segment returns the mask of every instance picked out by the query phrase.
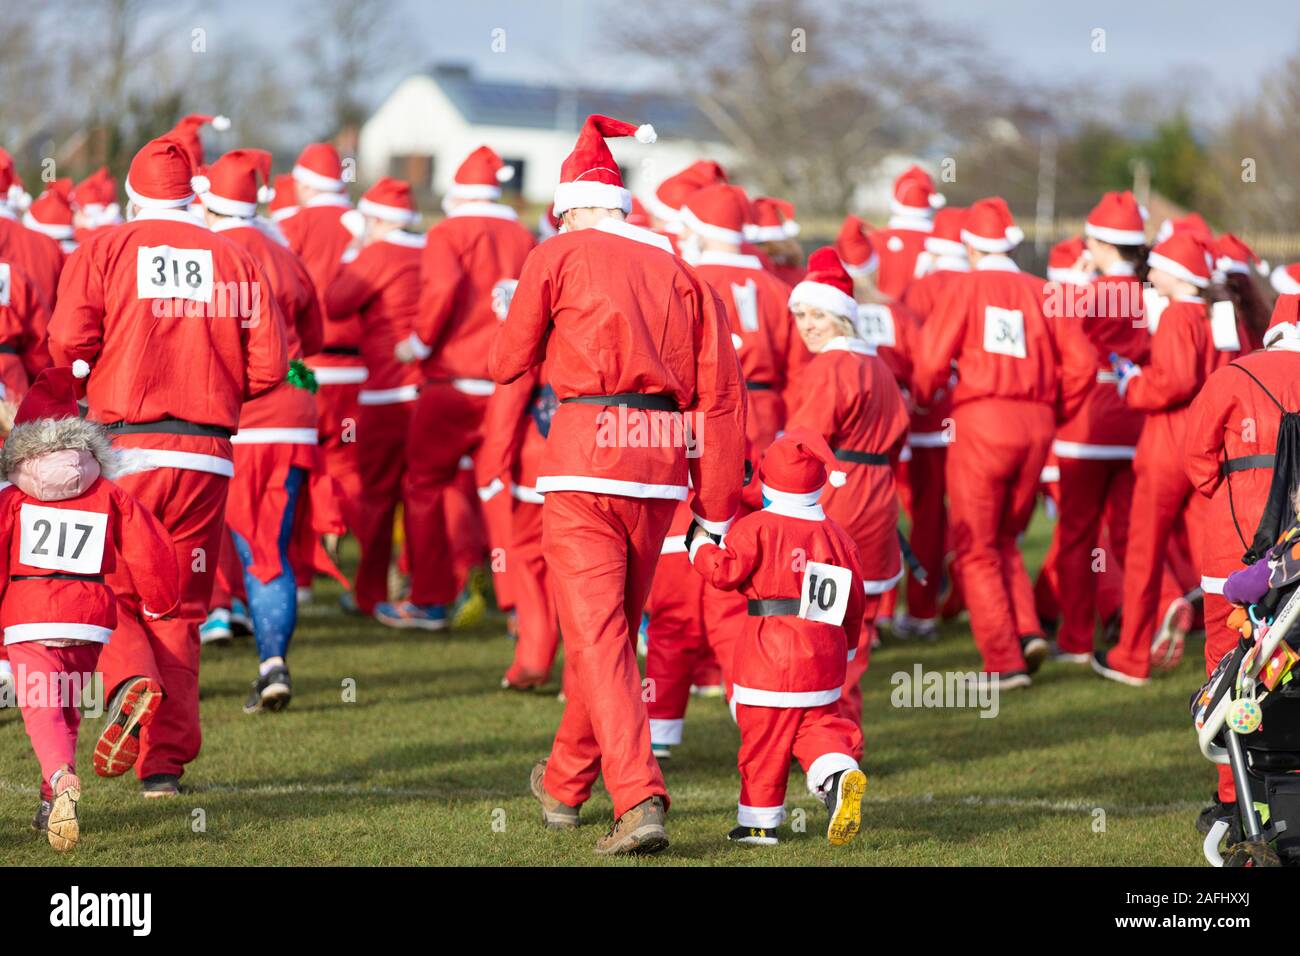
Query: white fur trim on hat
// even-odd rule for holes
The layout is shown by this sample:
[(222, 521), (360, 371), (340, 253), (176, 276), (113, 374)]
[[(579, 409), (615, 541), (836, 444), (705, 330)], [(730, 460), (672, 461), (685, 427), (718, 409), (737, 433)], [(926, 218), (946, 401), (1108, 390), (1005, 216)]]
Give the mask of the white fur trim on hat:
[(926, 218), (931, 218), (936, 207), (928, 205), (926, 206), (913, 206), (904, 204), (895, 199), (890, 201), (890, 209), (892, 214), (903, 216), (916, 216)]
[(128, 177), (125, 186), (125, 191), (133, 202), (141, 208), (152, 209), (184, 208), (189, 206), (195, 198), (193, 192), (181, 198), (171, 199), (161, 199), (144, 196), (136, 191)]
[(446, 195), (451, 198), (475, 200), (494, 200), (500, 198), (502, 191), (500, 187), (492, 184), (463, 184), (453, 182), (448, 188)]
[(879, 257), (873, 248), (871, 256), (865, 263), (858, 265), (851, 264), (841, 259), (841, 263), (850, 276), (857, 278), (864, 278), (875, 273), (879, 264)]
[(351, 234), (355, 237), (362, 236), (365, 230), (364, 214), (358, 209), (349, 209), (340, 215), (339, 219), (340, 223)]
[(935, 256), (948, 256), (966, 258), (966, 251), (964, 245), (960, 242), (928, 235), (924, 241), (925, 250)]
[(594, 181), (560, 182), (556, 187), (553, 206), (555, 215), (559, 216), (570, 209), (590, 208), (619, 209), (625, 213), (631, 212), (631, 194), (625, 187)]
[(787, 304), (792, 308), (798, 305), (807, 305), (846, 318), (855, 323), (857, 318), (857, 304), (855, 299), (833, 286), (808, 280), (804, 280), (797, 284), (792, 290)]
[[(823, 490), (819, 488), (804, 493), (788, 492), (775, 489), (765, 483), (760, 483), (761, 492), (769, 501), (785, 503), (797, 507), (811, 507), (817, 504)], [(837, 473), (843, 475), (843, 471)]]
[(984, 237), (964, 229), (961, 232), (963, 242), (980, 251), (988, 253), (1004, 253), (1013, 250), (1024, 238), (1023, 230), (1014, 225), (1007, 228), (1005, 238), (994, 238)]
[(703, 237), (717, 241), (738, 245), (742, 244), (746, 237), (744, 231), (735, 231), (703, 222), (689, 207), (684, 205), (681, 211), (681, 222), (693, 232)]
[(61, 240), (71, 238), (75, 232), (71, 225), (59, 225), (43, 223), (33, 217), (28, 210), (23, 215), (22, 221), (24, 225), (33, 230), (39, 232), (52, 238)]
[(292, 175), (295, 180), (313, 188), (329, 192), (341, 192), (344, 188), (343, 180), (325, 176), (301, 165), (294, 165)]
[(1085, 235), (1116, 246), (1137, 246), (1146, 243), (1145, 231), (1140, 230), (1124, 230), (1095, 225), (1085, 221), (1084, 230)]
[(744, 235), (747, 240), (757, 243), (762, 242), (779, 242), (791, 237), (784, 226), (779, 225), (759, 226), (747, 223), (744, 230)]
[(1159, 254), (1151, 253), (1148, 258), (1148, 268), (1156, 268), (1177, 278), (1190, 283), (1198, 288), (1207, 288), (1210, 284), (1210, 278), (1197, 275), (1187, 268), (1181, 263)]
[(1280, 294), (1300, 294), (1300, 282), (1291, 276), (1285, 266), (1277, 266), (1270, 275), (1270, 283), (1274, 290)]
[(376, 203), (363, 197), (358, 203), (357, 208), (363, 215), (380, 220), (407, 225), (415, 222), (418, 217), (417, 213), (409, 209)]
[(207, 191), (198, 193), (205, 208), (216, 214), (240, 218), (250, 218), (257, 214), (257, 204), (253, 202), (248, 202), (230, 199)]

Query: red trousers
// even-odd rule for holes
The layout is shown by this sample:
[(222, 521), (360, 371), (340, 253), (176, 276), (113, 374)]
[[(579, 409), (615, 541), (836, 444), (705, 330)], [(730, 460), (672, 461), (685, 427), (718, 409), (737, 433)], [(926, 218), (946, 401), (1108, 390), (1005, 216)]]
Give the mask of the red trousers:
[[(1211, 674), (1223, 656), (1233, 649), (1240, 635), (1236, 630), (1227, 628), (1227, 618), (1233, 607), (1221, 594), (1205, 593), (1203, 605), (1206, 637), (1204, 649), (1207, 677)], [(1234, 802), (1236, 798), (1235, 786), (1230, 765), (1217, 765), (1218, 779), (1218, 796), (1225, 802)]]
[[(479, 498), (473, 471), (466, 469), (447, 495), (447, 525), (456, 553), (455, 561), (458, 582), (462, 588), (471, 570), (487, 561), (493, 572), (493, 588), (497, 606), (503, 612), (515, 607), (514, 589), (518, 576), (510, 573), (498, 574), (495, 570), (503, 564), (508, 564), (507, 556), (512, 549), (514, 512), (520, 502), (511, 495), (501, 492), (485, 502)], [(540, 511), (540, 505), (535, 503), (531, 506)]]
[(461, 476), (461, 458), (477, 450), (487, 397), (467, 395), (447, 383), (427, 382), (422, 385), (411, 419), (407, 442), (406, 530), (410, 540), (411, 572), (411, 601), (420, 605), (452, 603), (459, 590), (446, 513), (446, 495)]
[(669, 800), (662, 774), (652, 753), (648, 718), (635, 647), (636, 632), (665, 537), (677, 504), (664, 499), (641, 499), (576, 492), (548, 492), (543, 508), (543, 548), (550, 565), (572, 689), (569, 695), (543, 780), (549, 794), (569, 806), (579, 806), (589, 798), (597, 776), (602, 776), (612, 799), (616, 818), (653, 795)]
[(349, 529), (355, 527), (357, 508), (362, 492), (357, 437), (360, 384), (320, 385), (315, 397), (319, 413), (318, 425), (321, 467), (337, 480), (340, 491), (339, 507)]
[(923, 621), (937, 618), (944, 559), (947, 549), (947, 523), (945, 474), (947, 447), (912, 447), (912, 456), (907, 467), (911, 504), (911, 522), (910, 545), (915, 556), (927, 573), (927, 581), (923, 585), (909, 572), (907, 587), (907, 607), (909, 616)]
[[(10, 646), (11, 660), (15, 673), (15, 687), (23, 691), (18, 700), (25, 728), (41, 769), (41, 799), (51, 799), (50, 776), (66, 765), (75, 773), (76, 748), (81, 716), (76, 700), (63, 697), (63, 692), (72, 690), (69, 681), (60, 679), (60, 675), (76, 675), (83, 694), (88, 694), (103, 644), (86, 643), (63, 647), (50, 647), (32, 640)], [(35, 692), (38, 684), (41, 696), (34, 701), (26, 695)]]
[(1042, 632), (1035, 608), (1033, 588), (1016, 540), (1025, 529), (1032, 515), (1042, 468), (1051, 444), (1055, 424), (1053, 409), (1044, 405), (996, 399), (984, 399), (961, 404), (953, 411), (955, 441), (948, 447), (946, 477), (956, 554), (953, 569), (969, 610), (972, 632), (988, 673), (1025, 671), (1019, 637)]
[(140, 734), (140, 756), (135, 768), (140, 779), (155, 774), (182, 774), (185, 766), (198, 755), (201, 745), (198, 684), (199, 648), (198, 629), (207, 612), (225, 526), (223, 518), (229, 479), (220, 475), (170, 468), (160, 468), (120, 477), (116, 482), (156, 515), (172, 537), (180, 573), (180, 606), (171, 618), (143, 622), (127, 570), (122, 566), (107, 579), (118, 596), (118, 625), (98, 664), (108, 696), (125, 680), (134, 676), (147, 676), (160, 682), (166, 695), (152, 721)]
[(706, 586), (703, 577), (692, 568), (685, 552), (662, 556), (657, 567), (646, 608), (649, 616), (645, 672), (648, 696), (647, 704), (652, 740), (657, 744), (676, 745), (681, 743), (683, 723), (689, 700), (689, 690), (694, 677), (708, 655), (703, 603)]
[[(513, 661), (505, 676), (513, 683), (520, 684), (537, 679), (548, 679), (557, 653), (560, 635), (551, 571), (543, 549), (543, 505), (514, 500), (511, 527), (511, 544), (508, 555), (506, 576), (510, 578), (517, 619), (517, 636)], [(498, 581), (504, 576), (499, 574), (494, 579)]]
[[(868, 594), (865, 598), (863, 624), (858, 644), (853, 657), (847, 664), (845, 680), (838, 703), (839, 712), (860, 731), (863, 709), (863, 695), (861, 683), (869, 664), (872, 640), (877, 632), (874, 622), (879, 612), (880, 596)], [(857, 749), (851, 752), (860, 759), (862, 755), (862, 739), (859, 731)]]
[(246, 591), (243, 576), (243, 568), (234, 546), (228, 526), (222, 530), (217, 568), (214, 577), (214, 582), (209, 602), (209, 609), (218, 608), (230, 608), (234, 597), (246, 602)]
[(835, 703), (809, 708), (776, 708), (737, 704), (735, 708), (741, 739), (738, 760), (741, 783), (737, 820), (741, 826), (769, 828), (777, 827), (785, 818), (785, 798), (791, 759), (797, 759), (806, 772), (809, 792), (818, 795), (827, 778), (838, 771), (858, 768), (858, 760), (853, 754), (861, 754), (861, 733), (857, 726), (841, 714)]
[[(406, 447), (413, 402), (359, 406), (356, 432), (360, 479), (363, 491), (356, 506), (352, 528), (359, 544), (360, 554), (354, 587), (358, 609), (365, 614), (373, 613), (375, 605), (388, 600), (388, 573), (393, 555), (394, 520), (398, 504), (403, 502), (404, 477), (406, 470)], [(408, 505), (403, 511), (408, 523), (410, 510)]]

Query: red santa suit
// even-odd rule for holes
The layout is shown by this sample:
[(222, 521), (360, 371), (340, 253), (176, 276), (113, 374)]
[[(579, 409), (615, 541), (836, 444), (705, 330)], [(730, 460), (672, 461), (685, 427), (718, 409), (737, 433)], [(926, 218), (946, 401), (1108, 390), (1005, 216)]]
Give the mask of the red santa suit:
[[(1223, 596), (1224, 581), (1232, 572), (1243, 568), (1243, 555), (1250, 549), (1268, 497), (1282, 414), (1300, 410), (1300, 295), (1288, 294), (1280, 296), (1264, 338), (1265, 348), (1237, 358), (1212, 373), (1190, 406), (1186, 435), (1184, 466), (1188, 479), (1209, 502), (1201, 528), (1200, 551), (1206, 634), (1205, 657), (1208, 675), (1238, 640), (1238, 632), (1226, 625), (1231, 606)], [(1236, 800), (1231, 771), (1227, 765), (1219, 767), (1219, 795), (1226, 803)]]
[(945, 203), (943, 195), (937, 192), (928, 173), (916, 166), (911, 166), (895, 180), (891, 202), (891, 217), (885, 228), (871, 233), (870, 238), (880, 260), (876, 283), (880, 293), (892, 300), (901, 299), (910, 283), (924, 273), (925, 269), (922, 259), (926, 237), (931, 233), (933, 212)]
[[(719, 547), (696, 528), (688, 545), (693, 566), (714, 587), (737, 590), (748, 599), (748, 616), (734, 655), (733, 707), (742, 739), (737, 763), (742, 777), (737, 821), (744, 827), (775, 828), (785, 819), (785, 795), (791, 758), (797, 758), (806, 772), (809, 792), (820, 797), (829, 778), (838, 771), (857, 770), (862, 743), (860, 726), (837, 708), (848, 661), (866, 653), (863, 640), (864, 594), (859, 568), (859, 550), (852, 535), (827, 515), (817, 500), (827, 476), (827, 463), (838, 463), (820, 433), (794, 426), (765, 453), (761, 467), (765, 508), (737, 520)], [(815, 255), (809, 273), (818, 272)]]
[(773, 197), (762, 196), (753, 198), (754, 221), (746, 230), (746, 237), (761, 250), (766, 249), (761, 256), (765, 268), (791, 288), (802, 280), (806, 272), (802, 254), (797, 242), (792, 242), (800, 234), (800, 226), (795, 217), (795, 206), (791, 202)]
[(55, 303), (60, 275), (66, 257), (57, 241), (25, 226), (19, 220), (14, 200), (28, 198), (18, 178), (11, 158), (7, 152), (0, 148), (0, 260), (18, 265), (26, 274), (47, 308), (52, 310)]
[[(903, 564), (897, 536), (898, 504), (893, 469), (907, 434), (908, 416), (904, 399), (888, 368), (862, 338), (845, 336), (831, 339), (805, 368), (803, 402), (791, 412), (787, 428), (804, 428), (824, 437), (847, 476), (847, 483), (826, 489), (821, 502), (828, 516), (851, 535), (861, 554), (860, 572), (865, 590), (865, 622), (861, 657), (850, 666), (842, 708), (855, 723), (861, 715), (860, 679), (865, 668), (879, 600), (902, 578)], [(807, 278), (791, 291), (791, 309), (804, 304), (857, 322), (858, 308), (851, 295), (852, 283), (832, 248), (822, 248), (810, 256)]]
[(707, 661), (709, 654), (703, 598), (706, 586), (703, 578), (691, 570), (684, 536), (694, 520), (689, 506), (683, 501), (679, 503), (661, 547), (661, 554), (646, 603), (647, 624), (645, 673), (651, 693), (647, 705), (652, 744), (657, 748), (681, 745), (693, 676)]
[(151, 510), (171, 533), (181, 571), (181, 606), (176, 617), (145, 623), (128, 597), (134, 585), (120, 572), (109, 579), (128, 610), (100, 664), (109, 691), (132, 675), (158, 679), (167, 695), (154, 720), (142, 733), (138, 775), (179, 775), (199, 751), (198, 693), (199, 625), (205, 617), (220, 546), (228, 481), (233, 473), (231, 435), (238, 427), (242, 403), (280, 385), (288, 371), (283, 322), (274, 299), (258, 293), (268, 285), (264, 272), (244, 249), (209, 230), (183, 209), (193, 200), (190, 160), (178, 143), (163, 137), (144, 146), (131, 165), (126, 189), (141, 211), (134, 221), (94, 237), (70, 256), (49, 330), (50, 354), (57, 365), (70, 365), (86, 379), (89, 418), (105, 423), (134, 473), (122, 475), (118, 483)]
[[(1172, 299), (1160, 314), (1156, 332), (1151, 338), (1149, 364), (1126, 373), (1123, 385), (1126, 404), (1147, 413), (1134, 460), (1135, 482), (1124, 577), (1124, 600), (1120, 640), (1108, 653), (1096, 652), (1093, 666), (1105, 676), (1130, 684), (1145, 684), (1151, 668), (1151, 654), (1168, 543), (1179, 517), (1186, 516), (1194, 566), (1201, 567), (1200, 531), (1204, 505), (1181, 466), (1186, 443), (1189, 406), (1212, 372), (1238, 356), (1242, 337), (1232, 314), (1212, 320), (1203, 297), (1190, 296)], [(1212, 258), (1205, 241), (1185, 231), (1153, 248), (1148, 265), (1204, 289), (1211, 283)]]
[(687, 254), (692, 260), (699, 251), (692, 242), (685, 251), (678, 243), (683, 231), (681, 220), (681, 208), (689, 196), (703, 188), (728, 182), (727, 174), (721, 165), (711, 160), (699, 160), (682, 170), (664, 179), (653, 192), (644, 198), (644, 207), (651, 218), (650, 229), (668, 240), (675, 255)]
[(1042, 639), (1032, 588), (1016, 539), (1028, 524), (1059, 412), (1066, 417), (1074, 413), (1095, 378), (1097, 358), (1080, 330), (1043, 313), (1042, 279), (1022, 273), (1006, 255), (1021, 239), (1003, 199), (982, 200), (970, 208), (962, 234), (964, 243), (985, 253), (972, 272), (956, 277), (944, 291), (937, 308), (944, 321), (925, 325), (916, 365), (917, 402), (924, 405), (951, 380), (951, 363), (957, 361), (959, 381), (953, 392), (954, 440), (948, 449), (947, 484), (957, 557), (953, 568), (970, 611), (971, 627), (987, 671), (1014, 678), (1021, 686), (1029, 680), (1021, 639)]
[[(412, 420), (408, 454), (410, 510), (406, 519), (412, 542), (411, 602), (417, 605), (445, 605), (453, 601), (461, 585), (452, 574), (451, 547), (443, 501), (446, 490), (457, 478), (462, 458), (474, 455), (482, 438), (482, 420), (494, 385), (488, 374), (487, 353), (510, 304), (511, 296), (534, 239), (510, 207), (490, 201), (500, 196), (499, 178), (508, 167), (488, 147), (481, 147), (462, 164), (448, 196), (460, 201), (427, 235), (422, 264), (422, 293), (413, 333), (407, 342), (420, 362), (424, 380)], [(441, 440), (431, 446), (426, 436), (436, 432)]]
[(74, 239), (79, 246), (97, 232), (111, 228), (122, 223), (121, 209), (117, 199), (117, 183), (106, 167), (101, 167), (74, 187), (71, 196), (74, 213)]
[[(361, 320), (355, 315), (327, 316), (324, 345), (309, 363), (319, 387), (316, 396), (322, 468), (335, 479), (343, 497), (339, 503), (348, 527), (355, 527), (356, 509), (362, 490), (355, 436), (358, 411), (357, 395), (368, 374), (360, 352)], [(341, 219), (350, 207), (343, 179), (341, 159), (332, 145), (317, 143), (308, 145), (299, 156), (293, 170), (294, 180), (323, 191), (299, 206), (297, 213), (277, 222), (290, 247), (302, 260), (318, 293), (323, 296), (340, 269), (354, 236)]]
[[(420, 266), (425, 238), (398, 228), (367, 244), (335, 277), (325, 295), (328, 316), (360, 315), (361, 351), (368, 375), (358, 397), (357, 445), (363, 490), (353, 528), (361, 548), (355, 586), (357, 608), (370, 615), (376, 604), (388, 600), (388, 573), (392, 555), (394, 517), (399, 503), (405, 502), (404, 513), (409, 524), (411, 507), (403, 486), (407, 473), (406, 444), (418, 392), (419, 370), (398, 360), (394, 353), (397, 343), (411, 335), (420, 296)], [(358, 210), (368, 217), (405, 226), (415, 223), (418, 214), (407, 183), (385, 177), (372, 186), (358, 203)]]
[(0, 388), (0, 397), (10, 402), (20, 402), (30, 381), (49, 364), (46, 336), (49, 314), (43, 299), (24, 271), (16, 264), (0, 260)]
[(78, 245), (74, 235), (74, 216), (71, 200), (73, 185), (71, 178), (64, 178), (53, 181), (31, 204), (23, 214), (22, 221), (25, 226), (56, 241), (65, 255), (71, 253)]
[[(542, 784), (552, 797), (572, 807), (584, 803), (602, 772), (618, 816), (651, 797), (668, 795), (653, 755), (634, 646), (642, 610), (676, 502), (687, 497), (688, 471), (695, 487), (692, 509), (705, 528), (721, 534), (738, 508), (743, 472), (745, 394), (723, 307), (716, 294), (653, 233), (607, 217), (589, 228), (556, 236), (535, 249), (524, 266), (506, 322), (492, 348), (491, 367), (498, 382), (511, 382), (546, 358), (550, 382), (559, 401), (536, 487), (545, 494), (542, 541), (550, 564), (574, 691), (569, 697)], [(573, 154), (564, 163), (555, 206), (558, 215), (575, 207), (630, 208), (630, 199), (602, 135), (632, 135), (636, 127), (595, 115), (588, 118)], [(648, 126), (638, 135), (654, 140)], [(660, 440), (647, 434), (653, 424)]]

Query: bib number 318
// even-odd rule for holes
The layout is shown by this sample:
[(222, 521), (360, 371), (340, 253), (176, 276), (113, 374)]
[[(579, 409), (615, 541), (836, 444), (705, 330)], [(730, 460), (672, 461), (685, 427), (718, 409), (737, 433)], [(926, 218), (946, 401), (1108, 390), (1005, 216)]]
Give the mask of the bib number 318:
[(106, 537), (107, 514), (78, 510), (53, 508), (23, 503), (20, 512), (20, 562), (27, 566), (77, 574), (100, 574)]
[(839, 626), (843, 624), (852, 585), (852, 574), (849, 569), (816, 562), (808, 562), (805, 568), (800, 603), (799, 618)]
[(181, 249), (168, 246), (140, 247), (137, 252), (137, 298), (142, 299), (181, 299), (211, 302), (213, 294), (213, 266), (212, 251), (204, 249)]

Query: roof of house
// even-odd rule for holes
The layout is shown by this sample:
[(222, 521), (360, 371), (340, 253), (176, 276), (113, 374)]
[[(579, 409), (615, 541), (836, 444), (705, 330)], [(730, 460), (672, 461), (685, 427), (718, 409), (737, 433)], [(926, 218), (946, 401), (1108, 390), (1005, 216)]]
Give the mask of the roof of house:
[(661, 135), (689, 139), (716, 141), (722, 139), (715, 126), (687, 99), (663, 93), (598, 90), (478, 79), (467, 66), (442, 63), (434, 66), (427, 72), (469, 124), (483, 126), (497, 126), (576, 131), (588, 114), (596, 113), (636, 122), (653, 124)]

